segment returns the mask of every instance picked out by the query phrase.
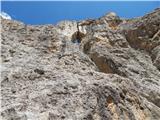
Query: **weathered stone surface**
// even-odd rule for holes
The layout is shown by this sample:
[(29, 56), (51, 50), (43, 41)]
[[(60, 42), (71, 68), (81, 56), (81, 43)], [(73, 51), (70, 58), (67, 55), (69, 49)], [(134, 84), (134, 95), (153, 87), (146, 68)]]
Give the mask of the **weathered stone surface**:
[(2, 61), (1, 68), (1, 114), (2, 120), (88, 120), (160, 120), (160, 47), (159, 43), (160, 39), (159, 34), (159, 24), (160, 10), (157, 9), (141, 18), (127, 20), (119, 18), (115, 13), (109, 13), (100, 18), (95, 20), (71, 21), (63, 21), (55, 25), (43, 25), (39, 26), (27, 25), (17, 21), (2, 19), (2, 25), (1, 34), (2, 39), (1, 54)]
[(127, 40), (133, 48), (137, 49), (141, 49), (150, 51), (155, 47), (159, 45), (160, 45), (160, 22), (159, 24), (160, 18), (160, 9), (156, 9), (155, 11), (144, 16), (145, 17), (138, 18), (134, 20), (130, 20), (123, 25), (121, 25), (122, 28), (125, 33), (126, 38)]

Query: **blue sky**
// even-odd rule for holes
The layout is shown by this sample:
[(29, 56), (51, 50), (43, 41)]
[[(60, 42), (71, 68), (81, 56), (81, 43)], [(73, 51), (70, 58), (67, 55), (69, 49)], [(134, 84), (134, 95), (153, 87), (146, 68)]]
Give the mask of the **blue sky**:
[(79, 1), (80, 2), (74, 1), (50, 1), (46, 2), (42, 1), (37, 2), (35, 1), (25, 1), (27, 2), (21, 1), (11, 1), (4, 1), (2, 2), (1, 3), (1, 10), (9, 14), (12, 18), (23, 22), (29, 24), (54, 24), (62, 20), (80, 20), (90, 18), (97, 18), (102, 16), (108, 12), (112, 11), (117, 13), (120, 17), (127, 18), (131, 18), (135, 17), (142, 16), (147, 13), (152, 11), (156, 8), (160, 7), (160, 1), (129, 1), (118, 2), (114, 1), (113, 2), (109, 1), (103, 1), (99, 2), (93, 1), (95, 2)]

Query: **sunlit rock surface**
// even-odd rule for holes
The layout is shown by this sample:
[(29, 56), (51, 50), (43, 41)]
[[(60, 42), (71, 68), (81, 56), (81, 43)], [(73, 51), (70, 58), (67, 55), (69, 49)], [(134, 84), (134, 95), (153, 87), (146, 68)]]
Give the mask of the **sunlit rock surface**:
[(159, 120), (160, 118), (160, 9), (156, 9), (156, 10), (142, 17), (128, 20), (119, 18), (116, 14), (112, 12), (105, 15), (98, 19), (94, 20), (90, 19), (81, 21), (63, 21), (55, 25), (26, 25), (20, 22), (13, 20), (9, 20), (1, 18), (2, 27), (1, 32), (1, 57), (2, 61), (1, 66), (1, 114), (2, 120)]

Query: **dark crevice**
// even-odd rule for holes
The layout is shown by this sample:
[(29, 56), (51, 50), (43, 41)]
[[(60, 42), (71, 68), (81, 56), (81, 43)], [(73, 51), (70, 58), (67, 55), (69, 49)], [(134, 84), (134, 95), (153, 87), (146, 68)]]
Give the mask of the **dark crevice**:
[(85, 35), (85, 33), (84, 35), (81, 31), (80, 33), (79, 27), (79, 23), (77, 21), (77, 30), (72, 36), (72, 42), (75, 43), (81, 43), (82, 39)]
[(79, 23), (77, 21), (77, 31), (78, 29), (77, 34), (76, 36), (79, 43), (81, 42), (80, 32), (78, 31), (80, 31), (79, 28)]

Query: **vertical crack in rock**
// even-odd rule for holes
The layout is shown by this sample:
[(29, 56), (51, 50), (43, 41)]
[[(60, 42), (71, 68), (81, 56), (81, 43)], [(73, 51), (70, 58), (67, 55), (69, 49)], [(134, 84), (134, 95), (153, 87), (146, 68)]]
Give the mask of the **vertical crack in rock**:
[(77, 22), (77, 30), (72, 36), (72, 41), (73, 43), (77, 43), (80, 44), (82, 39), (85, 35), (84, 33), (80, 32), (79, 26), (79, 22)]

